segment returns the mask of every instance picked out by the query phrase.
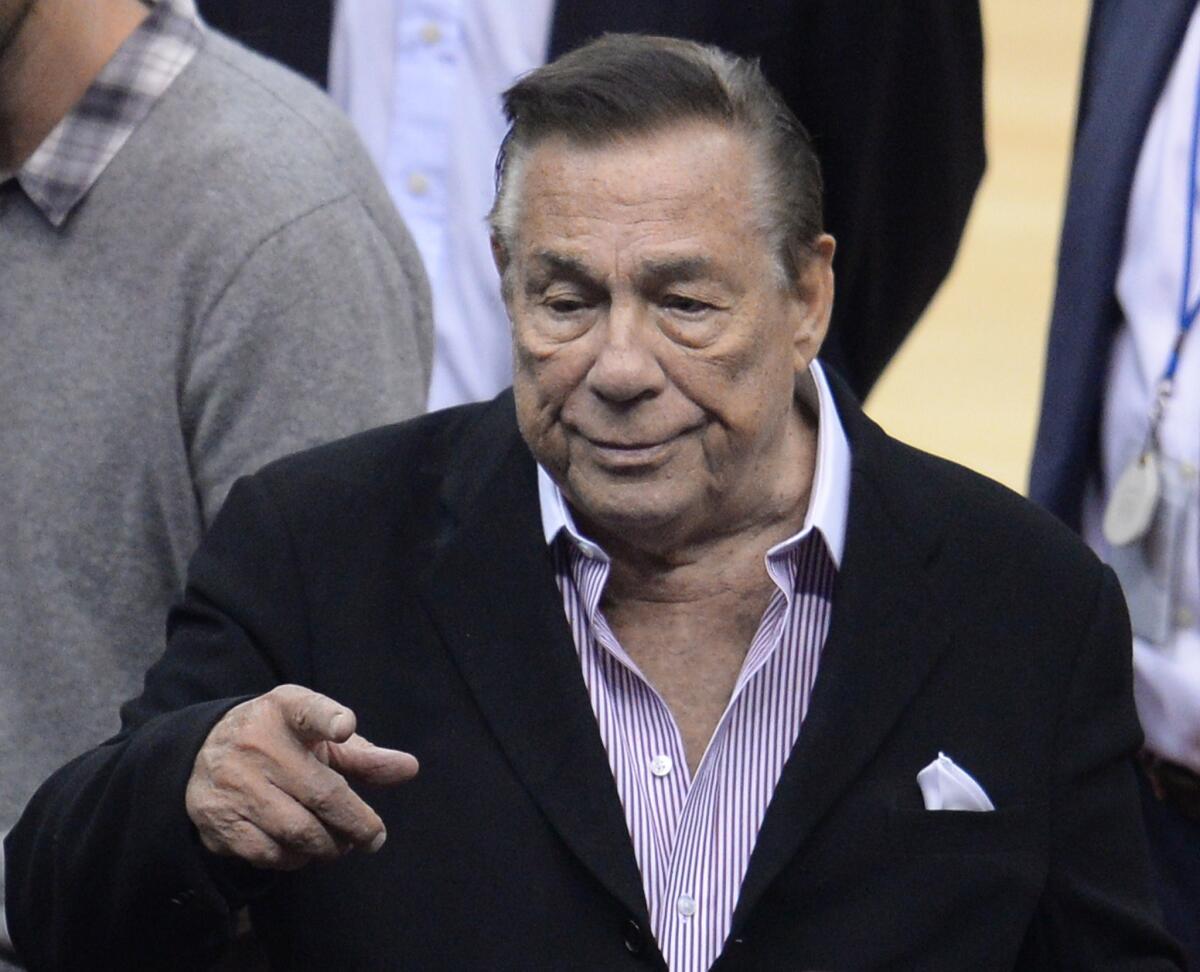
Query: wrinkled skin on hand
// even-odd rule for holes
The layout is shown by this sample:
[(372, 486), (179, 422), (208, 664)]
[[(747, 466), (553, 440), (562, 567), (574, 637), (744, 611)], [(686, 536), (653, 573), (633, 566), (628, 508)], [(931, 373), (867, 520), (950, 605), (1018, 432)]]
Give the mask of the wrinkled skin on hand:
[(417, 760), (408, 753), (375, 746), (356, 733), (355, 713), (330, 698), (296, 685), (284, 685), (230, 710), (214, 727), (197, 755), (186, 791), (186, 808), (205, 848), (218, 855), (238, 857), (261, 869), (294, 870), (313, 860), (332, 860), (356, 848), (372, 853), (381, 847), (387, 834), (381, 818), (349, 787), (348, 778), (383, 786), (410, 780), (418, 770)]

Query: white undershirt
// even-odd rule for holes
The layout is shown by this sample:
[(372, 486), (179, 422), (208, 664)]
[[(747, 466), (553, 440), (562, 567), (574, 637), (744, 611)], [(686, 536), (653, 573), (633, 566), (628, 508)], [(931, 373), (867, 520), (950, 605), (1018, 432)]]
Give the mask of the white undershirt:
[(546, 62), (554, 0), (340, 0), (336, 10), (330, 64), (329, 92), (348, 113), (365, 142), (417, 244), (432, 284), (436, 341), (429, 405), (432, 409), (491, 397), (511, 383), (511, 340), (492, 259), (485, 218), (493, 199), (495, 157), (506, 128), (498, 97), (518, 76)]
[[(1084, 537), (1103, 558), (1110, 554), (1099, 525), (1112, 487), (1128, 460), (1130, 445), (1145, 435), (1157, 383), (1167, 363), (1177, 332), (1187, 219), (1190, 149), (1200, 69), (1200, 6), (1192, 16), (1184, 40), (1145, 135), (1128, 206), (1124, 245), (1115, 291), (1126, 321), (1115, 338), (1101, 428), (1101, 480), (1090, 486), (1084, 507)], [(1170, 639), (1161, 647), (1134, 637), (1135, 695), (1149, 750), (1200, 773), (1200, 511), (1193, 502), (1184, 517), (1181, 585)], [(1162, 454), (1193, 474), (1200, 466), (1200, 333), (1192, 333), (1185, 343), (1172, 398), (1159, 431)], [(1198, 212), (1189, 303), (1195, 303), (1200, 288), (1200, 216)]]

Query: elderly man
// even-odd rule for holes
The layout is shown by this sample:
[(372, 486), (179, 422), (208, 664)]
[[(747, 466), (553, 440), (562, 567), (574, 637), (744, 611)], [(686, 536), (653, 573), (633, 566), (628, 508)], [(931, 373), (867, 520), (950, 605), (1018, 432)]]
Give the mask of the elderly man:
[(9, 840), (13, 938), (35, 967), (190, 967), (221, 947), (232, 909), (249, 900), (258, 930), (279, 967), (379, 969), (856, 968), (1178, 968), (1151, 906), (1130, 759), (1141, 739), (1130, 700), (1128, 627), (1115, 580), (1067, 531), (999, 487), (889, 440), (814, 363), (831, 312), (833, 241), (821, 232), (819, 174), (804, 132), (750, 65), (687, 42), (613, 35), (533, 73), (511, 89), (492, 239), (513, 326), (516, 380), (512, 394), (372, 432), (283, 461), (238, 484), (192, 566), (188, 598), (171, 619), (169, 646), (116, 738), (64, 768), (40, 791)]

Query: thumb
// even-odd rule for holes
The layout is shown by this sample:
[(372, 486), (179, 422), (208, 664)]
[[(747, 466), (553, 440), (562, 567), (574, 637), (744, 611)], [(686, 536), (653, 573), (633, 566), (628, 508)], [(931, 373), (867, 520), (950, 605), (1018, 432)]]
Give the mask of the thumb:
[(376, 746), (355, 733), (347, 741), (328, 745), (327, 752), (329, 765), (344, 775), (365, 782), (381, 785), (389, 785), (407, 781), (416, 776), (419, 766), (417, 758), (406, 752)]
[(341, 743), (353, 735), (356, 725), (356, 717), (349, 708), (324, 695), (298, 685), (284, 685), (276, 688), (269, 694), (277, 706), (286, 725), (301, 742), (310, 745), (323, 742)]

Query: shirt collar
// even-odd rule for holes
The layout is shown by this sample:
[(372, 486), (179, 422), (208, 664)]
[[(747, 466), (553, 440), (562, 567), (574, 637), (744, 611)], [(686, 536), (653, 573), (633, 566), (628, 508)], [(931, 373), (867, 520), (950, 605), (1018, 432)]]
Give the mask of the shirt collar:
[(150, 14), (110, 59), (72, 110), (64, 117), (14, 175), (29, 198), (53, 226), (60, 227), (106, 169), (160, 97), (193, 58), (203, 37), (190, 0), (158, 0)]
[[(827, 381), (819, 362), (813, 361), (807, 373), (798, 382), (796, 396), (817, 414), (818, 435), (813, 484), (805, 520), (799, 532), (769, 549), (768, 557), (796, 544), (816, 529), (823, 537), (834, 565), (840, 567), (844, 549), (849, 502), (851, 459), (850, 447)], [(547, 544), (551, 544), (561, 531), (565, 531), (584, 554), (607, 561), (609, 557), (597, 544), (580, 533), (560, 489), (543, 467), (538, 464), (538, 492), (544, 536)]]

